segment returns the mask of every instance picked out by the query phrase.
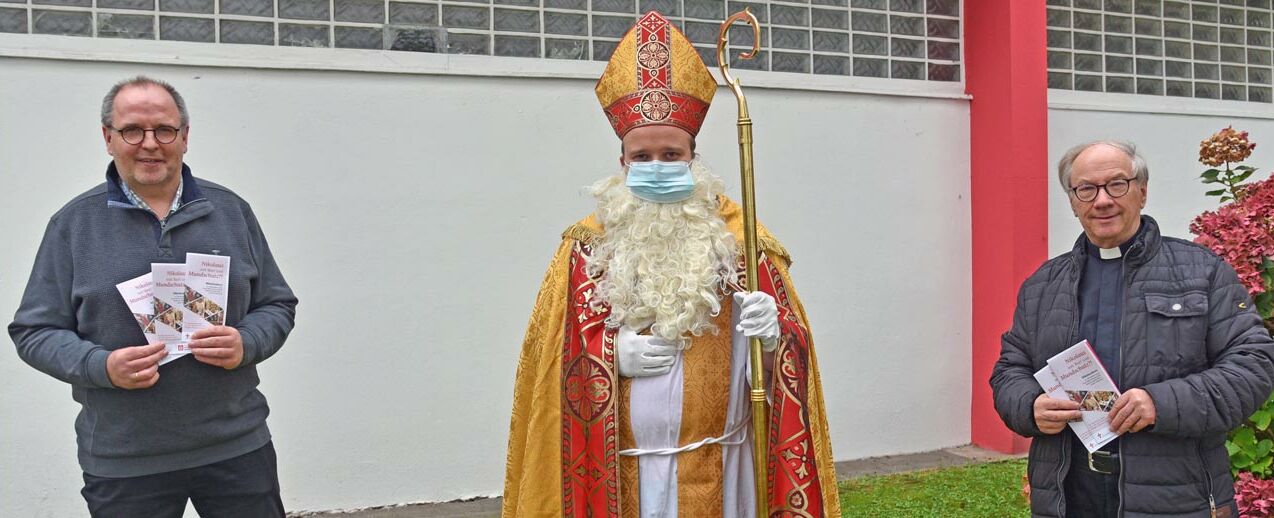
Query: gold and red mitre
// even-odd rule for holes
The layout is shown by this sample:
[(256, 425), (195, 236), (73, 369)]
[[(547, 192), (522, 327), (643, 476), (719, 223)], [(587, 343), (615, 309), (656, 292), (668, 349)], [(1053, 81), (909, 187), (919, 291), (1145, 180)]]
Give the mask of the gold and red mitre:
[(682, 129), (694, 136), (699, 132), (717, 87), (717, 83), (688, 39), (660, 13), (652, 11), (645, 14), (620, 41), (595, 89), (597, 97), (616, 133), (621, 139), (633, 128), (649, 125), (671, 125)]

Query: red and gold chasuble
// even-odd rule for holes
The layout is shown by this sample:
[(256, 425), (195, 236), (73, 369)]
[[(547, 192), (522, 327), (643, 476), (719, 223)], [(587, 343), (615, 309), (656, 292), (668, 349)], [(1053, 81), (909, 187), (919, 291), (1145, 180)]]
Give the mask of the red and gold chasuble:
[(578, 244), (572, 252), (570, 259), (569, 289), (570, 299), (564, 325), (562, 384), (562, 454), (563, 516), (618, 516), (618, 477), (618, 372), (615, 362), (615, 329), (608, 329), (603, 323), (609, 311), (592, 309), (592, 300), (595, 290), (593, 281), (585, 272), (585, 245)]
[[(615, 363), (615, 331), (604, 327), (608, 309), (591, 304), (596, 290), (583, 265), (589, 244), (605, 231), (592, 216), (567, 229), (544, 279), (524, 338), (515, 386), (503, 505), (503, 517), (537, 517), (625, 518), (638, 515), (638, 462), (617, 452), (634, 446), (627, 410), (630, 380), (619, 378)], [(782, 331), (769, 383), (770, 417), (766, 461), (771, 517), (840, 516), (839, 501), (818, 368), (805, 313), (786, 273), (790, 258), (762, 226), (757, 227), (762, 258), (758, 288), (776, 298)], [(697, 136), (718, 86), (690, 41), (666, 18), (654, 11), (646, 13), (618, 43), (595, 89), (596, 96), (618, 138), (635, 128), (652, 125), (670, 125)], [(723, 296), (723, 308), (713, 321), (720, 333), (693, 338), (683, 354), (683, 404), (680, 437), (683, 444), (722, 435), (729, 401), (731, 305)], [(677, 456), (677, 503), (680, 516), (707, 518), (723, 515), (722, 448), (712, 444)], [(719, 213), (738, 240), (742, 241), (742, 215), (738, 205), (722, 196)]]
[[(637, 515), (636, 458), (618, 456), (618, 451), (632, 446), (627, 413), (627, 379), (620, 379), (615, 363), (615, 330), (605, 328), (606, 307), (594, 308), (595, 285), (583, 268), (590, 240), (602, 230), (590, 219), (569, 229), (543, 286), (523, 350), (515, 393), (503, 516), (627, 517)], [(770, 397), (769, 454), (766, 460), (771, 516), (796, 517), (839, 516), (839, 505), (817, 367), (803, 309), (788, 285), (786, 251), (762, 230), (764, 252), (759, 267), (759, 289), (776, 298), (782, 332), (767, 390)], [(730, 303), (726, 300), (716, 322), (720, 335), (694, 338), (692, 347), (684, 352), (686, 392), (681, 440), (684, 444), (723, 434), (728, 393), (730, 346)], [(721, 515), (721, 447), (712, 445), (678, 456), (678, 505), (681, 516)], [(722, 214), (731, 229), (739, 229), (738, 206), (723, 197)], [(555, 331), (541, 318), (558, 318)], [(543, 470), (558, 473), (555, 485)]]

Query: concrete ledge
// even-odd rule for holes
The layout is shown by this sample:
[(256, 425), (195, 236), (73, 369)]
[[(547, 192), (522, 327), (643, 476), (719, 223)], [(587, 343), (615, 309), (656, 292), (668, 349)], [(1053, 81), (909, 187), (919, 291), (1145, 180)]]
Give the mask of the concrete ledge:
[(288, 513), (288, 517), (334, 517), (357, 518), (485, 518), (500, 517), (502, 498), (481, 498), (473, 500), (437, 503), (404, 504), (350, 511)]
[(971, 445), (962, 446), (920, 453), (896, 455), (837, 462), (836, 467), (838, 479), (844, 480), (874, 475), (881, 475), (943, 468), (990, 462), (1015, 458), (1024, 458), (1026, 455), (1008, 455)]

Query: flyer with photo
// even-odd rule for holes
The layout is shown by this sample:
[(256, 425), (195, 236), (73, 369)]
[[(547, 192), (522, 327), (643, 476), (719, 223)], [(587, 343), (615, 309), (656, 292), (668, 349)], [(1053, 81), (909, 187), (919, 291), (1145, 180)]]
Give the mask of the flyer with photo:
[(117, 284), (116, 287), (145, 336), (146, 343), (155, 343), (159, 341), (156, 336), (154, 317), (154, 300), (152, 275), (148, 273), (136, 278)]
[(198, 330), (213, 326), (225, 325), (225, 311), (228, 295), (229, 271), (230, 257), (192, 253), (187, 253), (185, 267), (186, 272), (185, 285), (182, 300), (184, 305), (183, 332), (186, 342)]
[(182, 263), (152, 263), (153, 296), (153, 305), (156, 340), (165, 343), (169, 354), (161, 363), (166, 363), (189, 353), (188, 341), (183, 336), (184, 318), (181, 304), (186, 275), (186, 266)]
[(1111, 431), (1108, 415), (1120, 394), (1113, 381), (1088, 342), (1084, 340), (1049, 359), (1046, 366), (1035, 373), (1035, 377), (1050, 398), (1071, 400), (1080, 404), (1081, 420), (1070, 422), (1069, 425), (1091, 453), (1118, 437)]

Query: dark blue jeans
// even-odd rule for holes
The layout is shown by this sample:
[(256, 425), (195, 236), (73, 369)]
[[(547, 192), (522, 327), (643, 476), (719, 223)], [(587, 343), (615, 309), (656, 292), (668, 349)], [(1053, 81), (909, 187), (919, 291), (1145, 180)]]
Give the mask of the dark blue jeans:
[(180, 518), (183, 514), (188, 500), (192, 502), (199, 515), (204, 518), (238, 518), (242, 517), (283, 518), (284, 513), (277, 473), (277, 458), (271, 442), (257, 450), (231, 459), (203, 466), (170, 472), (127, 478), (105, 478), (85, 473), (82, 494), (93, 518), (171, 517)]
[(1118, 476), (1101, 474), (1089, 470), (1085, 458), (1082, 464), (1073, 458), (1071, 467), (1065, 479), (1065, 491), (1067, 518), (1117, 518), (1119, 504), (1118, 483)]
[(1064, 482), (1064, 494), (1066, 505), (1066, 514), (1068, 518), (1117, 518), (1120, 500), (1118, 485), (1119, 481), (1119, 474), (1105, 474), (1092, 471), (1088, 466), (1087, 450), (1082, 443), (1072, 435), (1070, 468)]

